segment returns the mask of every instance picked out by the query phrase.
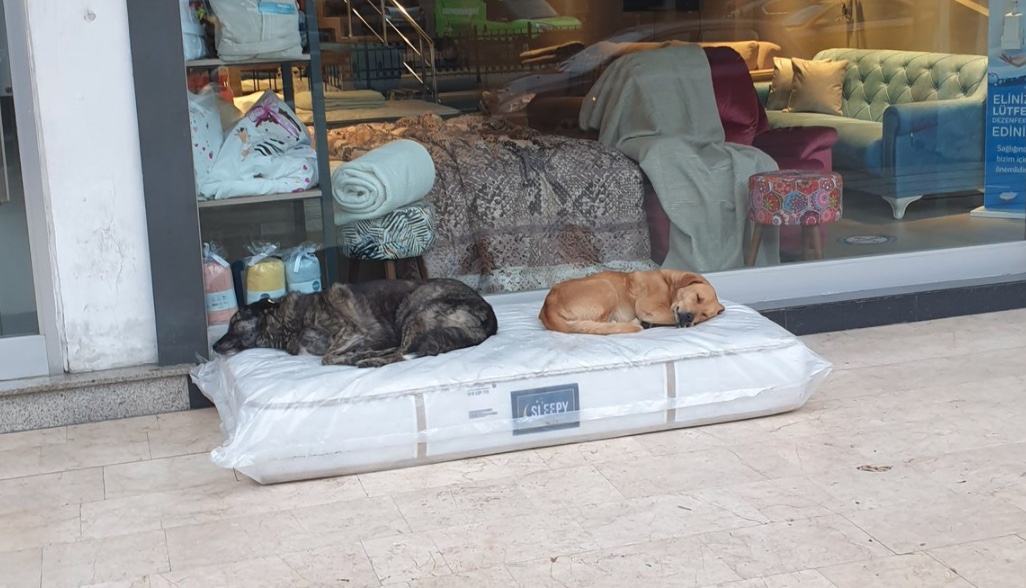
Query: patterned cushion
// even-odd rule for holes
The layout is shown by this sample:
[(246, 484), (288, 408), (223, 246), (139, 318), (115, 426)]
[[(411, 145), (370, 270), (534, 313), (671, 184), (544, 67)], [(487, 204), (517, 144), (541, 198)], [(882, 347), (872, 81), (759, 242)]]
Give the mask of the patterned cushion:
[(396, 210), (380, 218), (358, 221), (339, 227), (339, 244), (342, 254), (350, 258), (369, 260), (394, 260), (421, 256), (435, 242), (435, 214), (433, 208), (424, 201)]
[(842, 177), (836, 173), (789, 170), (753, 174), (749, 180), (749, 199), (748, 218), (755, 223), (766, 225), (815, 225), (836, 222), (842, 217)]

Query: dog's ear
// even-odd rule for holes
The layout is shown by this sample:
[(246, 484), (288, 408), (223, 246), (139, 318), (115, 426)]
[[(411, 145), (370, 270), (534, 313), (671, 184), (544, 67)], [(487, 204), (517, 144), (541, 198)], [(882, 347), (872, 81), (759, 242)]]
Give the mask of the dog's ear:
[(694, 284), (708, 284), (707, 280), (701, 275), (691, 272), (686, 272), (670, 270), (662, 270), (665, 278), (670, 288), (671, 292), (675, 292), (681, 289)]

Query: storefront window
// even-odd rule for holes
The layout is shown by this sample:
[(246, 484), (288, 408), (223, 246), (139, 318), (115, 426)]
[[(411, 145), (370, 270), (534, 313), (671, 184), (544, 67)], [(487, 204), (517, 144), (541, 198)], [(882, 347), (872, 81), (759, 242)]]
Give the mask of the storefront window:
[[(299, 175), (245, 207), (209, 203), (255, 194), (252, 186), (236, 185), (230, 193), (199, 187), (205, 240), (220, 241), (230, 259), (243, 258), (247, 242), (258, 238), (289, 245), (314, 239), (329, 247), (342, 246), (343, 258), (360, 259), (352, 244), (391, 226), (393, 259), (420, 261), (431, 277), (457, 277), (488, 293), (546, 288), (556, 281), (605, 269), (642, 269), (662, 266), (706, 272), (1023, 240), (1024, 176), (1021, 172), (1022, 80), (1026, 75), (1026, 21), (1017, 2), (957, 0), (505, 0), (351, 1), (280, 3), (316, 13), (324, 98), (320, 105), (311, 93), (310, 45), (294, 36), (295, 62), (282, 69), (280, 53), (261, 58), (276, 64), (218, 63), (195, 74), (190, 101), (199, 101), (209, 81), (219, 99), (226, 146), (237, 119), (268, 92), (308, 129), (307, 137), (273, 158), (283, 167), (302, 151), (310, 167), (326, 154), (333, 170), (399, 139), (411, 139), (429, 152), (435, 179), (428, 193), (415, 193), (417, 181), (390, 185), (373, 216), (344, 201), (330, 178)], [(211, 12), (202, 46), (205, 58), (224, 57), (224, 39), (214, 34), (220, 2), (197, 3)], [(425, 177), (411, 156), (378, 160), (382, 177)], [(335, 242), (325, 243), (319, 195), (334, 199)], [(316, 145), (312, 112), (324, 108), (327, 145)], [(423, 238), (414, 256), (397, 244)]]

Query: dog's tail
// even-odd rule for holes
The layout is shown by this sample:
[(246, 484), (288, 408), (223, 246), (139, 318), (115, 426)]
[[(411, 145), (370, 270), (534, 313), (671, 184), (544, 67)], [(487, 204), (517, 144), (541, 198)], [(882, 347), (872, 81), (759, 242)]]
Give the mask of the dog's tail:
[(606, 322), (593, 320), (569, 319), (562, 316), (558, 310), (546, 304), (542, 308), (539, 317), (544, 326), (550, 330), (566, 333), (576, 333), (606, 335), (613, 334), (635, 333), (643, 330), (640, 325), (629, 323)]

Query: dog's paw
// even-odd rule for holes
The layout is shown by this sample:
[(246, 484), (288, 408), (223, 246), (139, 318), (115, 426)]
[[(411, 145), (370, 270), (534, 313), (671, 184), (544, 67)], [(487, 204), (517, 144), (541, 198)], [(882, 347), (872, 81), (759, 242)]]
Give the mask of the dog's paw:
[(370, 368), (379, 367), (395, 363), (404, 359), (402, 355), (398, 354), (392, 354), (378, 357), (369, 357), (356, 361), (353, 365), (359, 368)]

